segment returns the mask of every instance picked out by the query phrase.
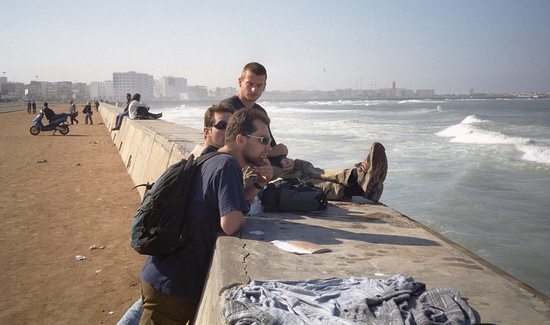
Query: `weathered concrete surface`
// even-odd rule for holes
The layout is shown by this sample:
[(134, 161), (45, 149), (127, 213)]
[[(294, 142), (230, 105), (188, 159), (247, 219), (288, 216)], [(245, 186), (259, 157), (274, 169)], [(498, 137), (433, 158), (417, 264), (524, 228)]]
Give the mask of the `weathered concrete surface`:
[[(269, 280), (301, 280), (317, 278), (344, 277), (352, 276), (378, 278), (386, 278), (399, 273), (411, 276), (417, 281), (426, 283), (427, 288), (444, 287), (458, 289), (472, 307), (480, 314), (482, 322), (501, 324), (550, 324), (550, 301), (547, 297), (493, 266), (475, 255), (392, 209), (383, 205), (373, 205), (350, 202), (334, 202), (326, 211), (303, 214), (279, 213), (265, 213), (256, 217), (249, 217), (240, 239), (232, 237), (221, 237), (218, 242), (198, 318), (197, 324), (222, 324), (219, 307), (225, 302), (224, 295), (227, 289), (254, 279)], [(310, 241), (331, 249), (332, 252), (309, 255), (297, 255), (283, 251), (272, 245), (269, 241), (290, 239)], [(256, 230), (264, 231), (264, 235), (258, 236), (249, 233)], [(219, 295), (219, 303), (215, 303), (214, 295)]]
[[(201, 131), (161, 120), (131, 120), (125, 117), (119, 131), (111, 131), (113, 142), (118, 149), (121, 157), (135, 185), (155, 181), (167, 167), (188, 156), (196, 144), (203, 140), (203, 135)], [(100, 107), (100, 112), (104, 120), (106, 127), (110, 130), (115, 124), (116, 115), (122, 112), (122, 108), (102, 103)], [(141, 196), (145, 193), (141, 186), (138, 190)]]
[[(383, 205), (370, 205), (359, 199), (354, 202), (333, 202), (326, 211), (303, 214), (281, 213), (267, 213), (247, 218), (247, 224), (239, 237), (222, 236), (218, 238), (206, 286), (197, 316), (196, 324), (224, 324), (219, 312), (229, 288), (246, 283), (253, 279), (272, 280), (303, 280), (315, 278), (346, 277), (355, 276), (377, 278), (387, 278), (399, 273), (411, 276), (417, 281), (426, 283), (428, 288), (447, 287), (459, 290), (473, 308), (480, 314), (482, 322), (501, 324), (550, 324), (550, 301), (547, 297), (459, 246), (392, 209)], [(188, 155), (196, 143), (202, 140), (201, 132), (163, 121), (133, 121), (126, 119), (120, 131), (113, 133), (114, 141), (135, 183), (154, 180), (167, 166)], [(310, 241), (331, 249), (331, 252), (311, 255), (297, 255), (283, 251), (271, 244), (270, 240), (287, 240), (291, 239)], [(108, 105), (102, 105), (100, 111), (108, 128), (114, 126), (114, 117), (110, 116), (121, 110)], [(255, 230), (263, 231), (265, 235), (257, 236), (249, 233)]]

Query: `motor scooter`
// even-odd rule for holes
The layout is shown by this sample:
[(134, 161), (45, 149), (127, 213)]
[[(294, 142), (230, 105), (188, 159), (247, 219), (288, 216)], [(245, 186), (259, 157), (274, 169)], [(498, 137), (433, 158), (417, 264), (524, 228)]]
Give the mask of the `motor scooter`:
[(67, 120), (70, 114), (64, 113), (58, 114), (51, 120), (49, 124), (43, 126), (42, 119), (44, 116), (42, 109), (39, 114), (35, 117), (29, 131), (33, 135), (38, 135), (42, 131), (55, 131), (53, 132), (59, 131), (63, 135), (69, 134), (69, 126)]

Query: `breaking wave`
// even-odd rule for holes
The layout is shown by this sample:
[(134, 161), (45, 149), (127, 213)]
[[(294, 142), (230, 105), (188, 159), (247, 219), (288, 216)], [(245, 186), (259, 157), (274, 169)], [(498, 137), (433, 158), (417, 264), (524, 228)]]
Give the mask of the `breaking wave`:
[(446, 103), (446, 101), (437, 100), (421, 99), (412, 99), (410, 100), (402, 100), (397, 103), (399, 104), (416, 103)]
[(514, 145), (517, 150), (524, 153), (522, 157), (523, 160), (532, 161), (540, 163), (550, 164), (550, 147), (540, 144), (530, 138), (509, 136), (497, 131), (489, 130), (483, 127), (491, 124), (491, 121), (483, 120), (474, 115), (470, 115), (465, 118), (459, 124), (453, 125), (435, 134), (438, 136), (451, 138), (450, 142), (477, 144), (510, 145)]

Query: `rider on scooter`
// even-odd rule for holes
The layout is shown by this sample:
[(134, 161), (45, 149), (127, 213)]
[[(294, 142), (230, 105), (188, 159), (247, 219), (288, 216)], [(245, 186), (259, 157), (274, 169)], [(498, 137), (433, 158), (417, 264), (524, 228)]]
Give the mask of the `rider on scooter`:
[(43, 113), (44, 111), (45, 116), (50, 123), (54, 118), (55, 118), (57, 114), (50, 108), (48, 107), (48, 103), (46, 102), (44, 102)]
[(48, 107), (48, 103), (46, 102), (44, 102), (44, 106), (42, 110), (45, 116), (49, 123), (52, 123), (54, 120), (62, 118), (66, 118), (70, 115), (66, 113), (57, 114), (50, 108)]

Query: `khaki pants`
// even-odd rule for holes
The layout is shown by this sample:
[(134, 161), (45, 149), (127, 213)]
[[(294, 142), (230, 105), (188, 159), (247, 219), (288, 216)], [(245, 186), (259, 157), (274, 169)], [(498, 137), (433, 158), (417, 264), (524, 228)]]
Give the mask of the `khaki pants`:
[(191, 324), (194, 318), (197, 306), (187, 302), (180, 298), (167, 295), (158, 290), (157, 290), (142, 280), (141, 282), (142, 288), (143, 312), (139, 325), (176, 325)]
[[(273, 165), (273, 179), (282, 178), (286, 179), (291, 178), (298, 178), (306, 182), (310, 182), (323, 190), (327, 195), (327, 200), (342, 200), (345, 196), (358, 195), (362, 195), (362, 192), (358, 186), (355, 177), (351, 177), (353, 169), (334, 170), (330, 169), (323, 169), (313, 166), (310, 162), (298, 159), (294, 159), (294, 170), (290, 172), (285, 172), (280, 168)], [(257, 175), (252, 168), (247, 167), (244, 173), (245, 184), (252, 183)], [(361, 177), (363, 172), (357, 168), (358, 177)]]

